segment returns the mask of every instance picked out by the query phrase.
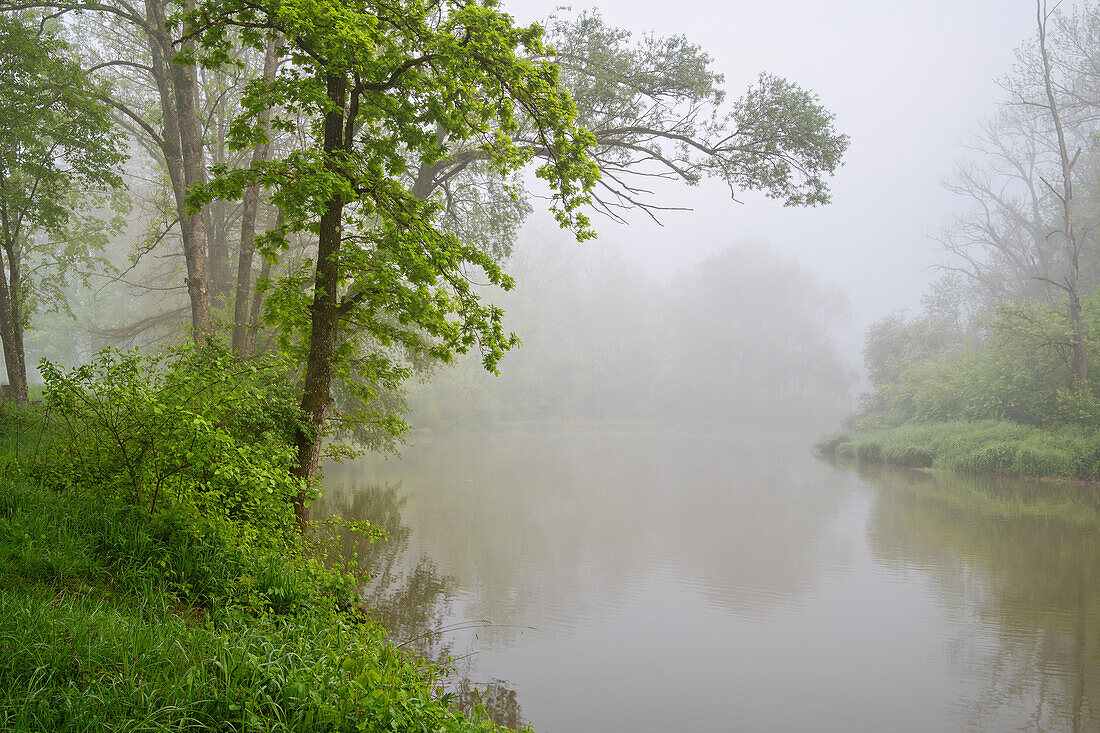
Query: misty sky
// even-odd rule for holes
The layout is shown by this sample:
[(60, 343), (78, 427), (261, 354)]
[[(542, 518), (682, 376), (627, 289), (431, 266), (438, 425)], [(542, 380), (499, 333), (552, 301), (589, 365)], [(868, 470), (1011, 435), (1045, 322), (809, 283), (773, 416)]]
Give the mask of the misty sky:
[[(1013, 66), (1015, 49), (1034, 32), (1035, 5), (1028, 0), (782, 0), (749, 2), (701, 0), (602, 0), (595, 4), (574, 4), (573, 11), (597, 7), (609, 25), (667, 35), (684, 34), (714, 57), (716, 70), (726, 75), (726, 90), (734, 99), (764, 70), (786, 77), (818, 93), (825, 106), (837, 114), (837, 128), (853, 138), (845, 164), (833, 181), (834, 203), (820, 209), (790, 209), (756, 195), (743, 196), (744, 205), (731, 202), (721, 184), (669, 188), (672, 203), (694, 207), (694, 212), (666, 214), (663, 229), (639, 217), (628, 227), (598, 220), (601, 241), (616, 244), (650, 274), (661, 275), (735, 243), (764, 242), (791, 255), (817, 273), (823, 282), (841, 286), (852, 299), (856, 330), (896, 309), (918, 309), (920, 296), (935, 274), (928, 267), (943, 259), (932, 238), (958, 203), (943, 187), (967, 137), (1004, 96), (996, 83)], [(549, 0), (512, 0), (506, 8), (522, 22), (544, 19), (560, 4)]]

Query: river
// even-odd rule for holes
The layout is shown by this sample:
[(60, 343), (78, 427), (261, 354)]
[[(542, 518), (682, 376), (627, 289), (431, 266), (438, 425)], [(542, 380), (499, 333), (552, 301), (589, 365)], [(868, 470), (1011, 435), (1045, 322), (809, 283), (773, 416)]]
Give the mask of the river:
[[(623, 428), (521, 431), (419, 436), (399, 460), (371, 456), (325, 469), (326, 494), (314, 511), (373, 521), (388, 530), (389, 541), (354, 547), (376, 575), (362, 592), (398, 642), (432, 656), (457, 659), (447, 686), (462, 698), (476, 690), (497, 720), (550, 733), (632, 733), (682, 731), (917, 731), (1100, 730), (1098, 651), (1096, 508), (1090, 489), (1034, 483), (986, 481), (902, 471), (863, 471), (819, 461), (810, 452), (811, 435), (779, 432)], [(1025, 505), (959, 501), (957, 497), (1000, 494), (1043, 498), (1053, 492), (1081, 507), (1060, 517), (1032, 517)]]

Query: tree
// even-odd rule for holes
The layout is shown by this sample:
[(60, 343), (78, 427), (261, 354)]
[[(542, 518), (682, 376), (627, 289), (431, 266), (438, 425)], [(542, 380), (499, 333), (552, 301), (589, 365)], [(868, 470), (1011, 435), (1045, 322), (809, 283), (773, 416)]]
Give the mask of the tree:
[(0, 89), (0, 163), (0, 246), (3, 250), (4, 266), (0, 271), (0, 331), (12, 398), (26, 403), (28, 395), (23, 333), (37, 304), (65, 302), (62, 293), (66, 271), (76, 263), (88, 260), (95, 245), (102, 246), (112, 224), (84, 211), (110, 203), (106, 197), (122, 185), (117, 169), (123, 158), (123, 150), (108, 116), (96, 98), (99, 91), (88, 79), (50, 23), (19, 15), (0, 15)]
[(1088, 276), (1089, 261), (1096, 263), (1092, 234), (1097, 223), (1095, 197), (1096, 138), (1100, 113), (1097, 97), (1100, 63), (1100, 10), (1086, 8), (1067, 16), (1048, 10), (1044, 1), (1036, 0), (1036, 40), (1017, 51), (1018, 65), (1003, 84), (1010, 96), (995, 119), (985, 124), (975, 148), (976, 157), (960, 167), (953, 189), (971, 199), (975, 206), (952, 225), (942, 241), (959, 260), (946, 268), (964, 273), (981, 287), (990, 306), (1006, 298), (1034, 298), (1061, 312), (1070, 327), (1075, 389), (1089, 391), (1088, 349), (1082, 311), (1082, 299), (1098, 282)]
[[(196, 343), (202, 343), (213, 331), (208, 265), (206, 216), (200, 211), (188, 211), (185, 201), (188, 192), (206, 179), (206, 158), (198, 106), (200, 93), (196, 67), (188, 62), (191, 42), (176, 47), (168, 19), (176, 3), (172, 0), (145, 0), (141, 4), (123, 0), (5, 0), (4, 12), (18, 12), (28, 9), (45, 9), (54, 14), (91, 14), (102, 24), (99, 38), (90, 39), (86, 53), (99, 52), (100, 57), (86, 70), (95, 74), (104, 74), (111, 83), (101, 88), (100, 100), (110, 108), (117, 120), (158, 157), (168, 176), (179, 231), (186, 268), (186, 284), (190, 303), (191, 331)], [(138, 80), (136, 84), (119, 84), (120, 73)], [(131, 98), (117, 92), (130, 88), (138, 90)]]
[(849, 317), (849, 305), (843, 292), (821, 285), (811, 273), (766, 246), (731, 246), (674, 279), (664, 314), (665, 379), (661, 385), (667, 414), (683, 419), (758, 425), (780, 423), (796, 416), (802, 423), (825, 416), (832, 418), (847, 397), (852, 375), (833, 340), (832, 330)]
[[(518, 339), (502, 331), (500, 310), (483, 302), (469, 278), (473, 268), (505, 290), (513, 284), (491, 257), (440, 227), (437, 203), (416, 197), (406, 179), (411, 163), (430, 165), (453, 154), (448, 139), (473, 144), (502, 176), (520, 169), (534, 157), (509, 137), (523, 118), (535, 129), (549, 159), (537, 171), (552, 187), (556, 219), (582, 239), (592, 235), (586, 218), (579, 211), (598, 175), (587, 153), (592, 137), (575, 125), (576, 109), (558, 83), (556, 66), (537, 57), (545, 54), (539, 26), (520, 28), (492, 2), (404, 0), (397, 4), (333, 1), (247, 2), (204, 2), (188, 15), (185, 41), (198, 40), (208, 65), (228, 61), (236, 40), (258, 47), (274, 33), (286, 44), (291, 61), (273, 80), (253, 79), (243, 97), (244, 114), (233, 123), (234, 144), (244, 150), (267, 137), (260, 117), (270, 108), (281, 110), (271, 124), (286, 129), (299, 114), (311, 124), (312, 143), (277, 159), (245, 169), (219, 170), (214, 181), (194, 191), (192, 211), (217, 197), (238, 199), (249, 186), (264, 185), (286, 217), (281, 227), (261, 240), (268, 255), (286, 247), (289, 234), (309, 231), (317, 236), (316, 258), (280, 281), (268, 297), (268, 314), (283, 330), (283, 345), (303, 357), (302, 406), (312, 429), (299, 434), (297, 475), (309, 482), (316, 473), (334, 377), (352, 377), (365, 386), (400, 379), (401, 367), (378, 352), (356, 360), (355, 339), (359, 333), (446, 361), (472, 348), (480, 348), (489, 370)], [(295, 503), (300, 521), (308, 517), (305, 493)]]
[(1042, 88), (1046, 101), (1044, 112), (1049, 115), (1057, 143), (1060, 185), (1047, 184), (1060, 204), (1061, 234), (1063, 238), (1067, 265), (1063, 281), (1052, 281), (1052, 285), (1065, 291), (1068, 299), (1069, 318), (1073, 333), (1073, 366), (1078, 390), (1085, 392), (1089, 390), (1089, 372), (1082, 312), (1080, 282), (1080, 264), (1083, 242), (1074, 227), (1074, 201), (1073, 168), (1079, 157), (1080, 149), (1070, 155), (1063, 119), (1063, 106), (1058, 97), (1053, 77), (1051, 55), (1047, 40), (1047, 27), (1050, 17), (1045, 0), (1036, 0), (1039, 57), (1041, 61)]
[[(837, 170), (850, 139), (834, 129), (834, 118), (813, 94), (784, 79), (765, 73), (738, 99), (726, 107), (722, 75), (713, 71), (710, 56), (683, 36), (661, 37), (649, 34), (636, 41), (628, 31), (607, 26), (596, 11), (570, 18), (555, 14), (547, 24), (547, 58), (560, 67), (560, 83), (570, 94), (578, 110), (578, 123), (595, 136), (593, 158), (602, 173), (592, 198), (595, 207), (619, 222), (628, 210), (640, 209), (654, 218), (676, 207), (658, 199), (650, 187), (654, 178), (694, 185), (707, 177), (724, 181), (733, 197), (743, 190), (759, 190), (792, 206), (817, 205), (829, 202), (827, 177)], [(491, 229), (496, 250), (507, 253), (517, 211), (503, 186), (469, 188), (470, 177), (479, 175), (486, 152), (456, 144), (452, 156), (416, 169), (414, 189), (422, 198), (438, 193), (445, 202), (449, 222), (467, 232), (471, 213), (490, 209), (508, 212), (509, 216), (498, 216), (499, 229)], [(511, 135), (518, 146), (539, 156), (546, 153), (535, 128), (522, 123)]]

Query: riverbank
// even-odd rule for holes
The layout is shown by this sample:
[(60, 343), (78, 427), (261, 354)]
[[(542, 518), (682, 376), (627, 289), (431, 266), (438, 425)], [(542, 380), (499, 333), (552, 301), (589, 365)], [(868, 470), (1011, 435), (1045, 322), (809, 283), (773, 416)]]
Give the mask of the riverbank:
[(1089, 481), (1100, 481), (1100, 433), (1094, 429), (1070, 425), (1046, 429), (1006, 422), (984, 421), (910, 424), (888, 429), (862, 432), (837, 432), (822, 438), (815, 447), (822, 456), (854, 460), (864, 464), (882, 464), (913, 468), (932, 468), (959, 473), (1070, 479)]
[(126, 501), (108, 487), (66, 484), (73, 476), (57, 459), (49, 432), (37, 431), (35, 415), (8, 410), (0, 416), (0, 729), (7, 731), (412, 731), (487, 732), (503, 730), (484, 720), (472, 719), (449, 707), (450, 697), (438, 687), (439, 671), (400, 652), (356, 604), (355, 581), (344, 571), (325, 568), (318, 543), (257, 541), (233, 523), (238, 520), (186, 512), (182, 504), (151, 511), (147, 503)]

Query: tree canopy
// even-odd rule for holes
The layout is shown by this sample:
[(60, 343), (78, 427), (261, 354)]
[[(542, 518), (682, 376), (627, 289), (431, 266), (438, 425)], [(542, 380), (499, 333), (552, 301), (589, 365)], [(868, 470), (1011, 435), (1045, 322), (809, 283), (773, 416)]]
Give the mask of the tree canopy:
[(122, 202), (108, 197), (123, 185), (118, 169), (123, 157), (123, 146), (107, 112), (96, 100), (97, 90), (56, 32), (56, 24), (25, 14), (0, 14), (0, 118), (0, 247), (3, 251), (4, 268), (0, 268), (0, 331), (13, 398), (27, 400), (27, 378), (22, 334), (36, 306), (64, 304), (65, 274), (73, 264), (88, 261), (92, 250), (105, 244), (107, 233), (119, 225), (87, 212)]
[(454, 2), (353, 3), (329, 2), (203, 3), (186, 17), (187, 37), (196, 39), (203, 64), (229, 63), (236, 39), (259, 46), (273, 32), (286, 42), (291, 62), (274, 79), (253, 78), (242, 96), (243, 111), (230, 128), (232, 145), (242, 149), (264, 142), (268, 131), (257, 120), (274, 107), (273, 128), (286, 128), (299, 116), (310, 121), (310, 143), (247, 169), (215, 169), (215, 180), (192, 190), (192, 208), (218, 197), (236, 199), (255, 184), (268, 188), (284, 217), (282, 226), (263, 237), (263, 248), (274, 256), (286, 249), (289, 235), (308, 233), (317, 236), (316, 257), (277, 281), (268, 299), (267, 320), (281, 330), (283, 347), (299, 354), (305, 363), (302, 407), (314, 430), (299, 437), (299, 475), (309, 479), (316, 470), (335, 377), (349, 377), (366, 389), (401, 378), (401, 367), (379, 350), (362, 356), (355, 346), (363, 335), (446, 361), (477, 346), (489, 370), (518, 339), (502, 331), (500, 309), (484, 304), (470, 281), (475, 268), (491, 283), (507, 289), (514, 285), (490, 256), (440, 226), (438, 203), (415, 196), (406, 175), (412, 165), (430, 165), (451, 155), (453, 140), (475, 147), (502, 176), (518, 170), (535, 157), (511, 138), (521, 116), (535, 129), (548, 158), (535, 171), (553, 190), (552, 210), (561, 225), (573, 229), (580, 240), (593, 235), (586, 217), (580, 210), (599, 174), (588, 155), (592, 137), (575, 124), (576, 108), (558, 82), (556, 66), (544, 60), (540, 26), (518, 27), (494, 3)]

